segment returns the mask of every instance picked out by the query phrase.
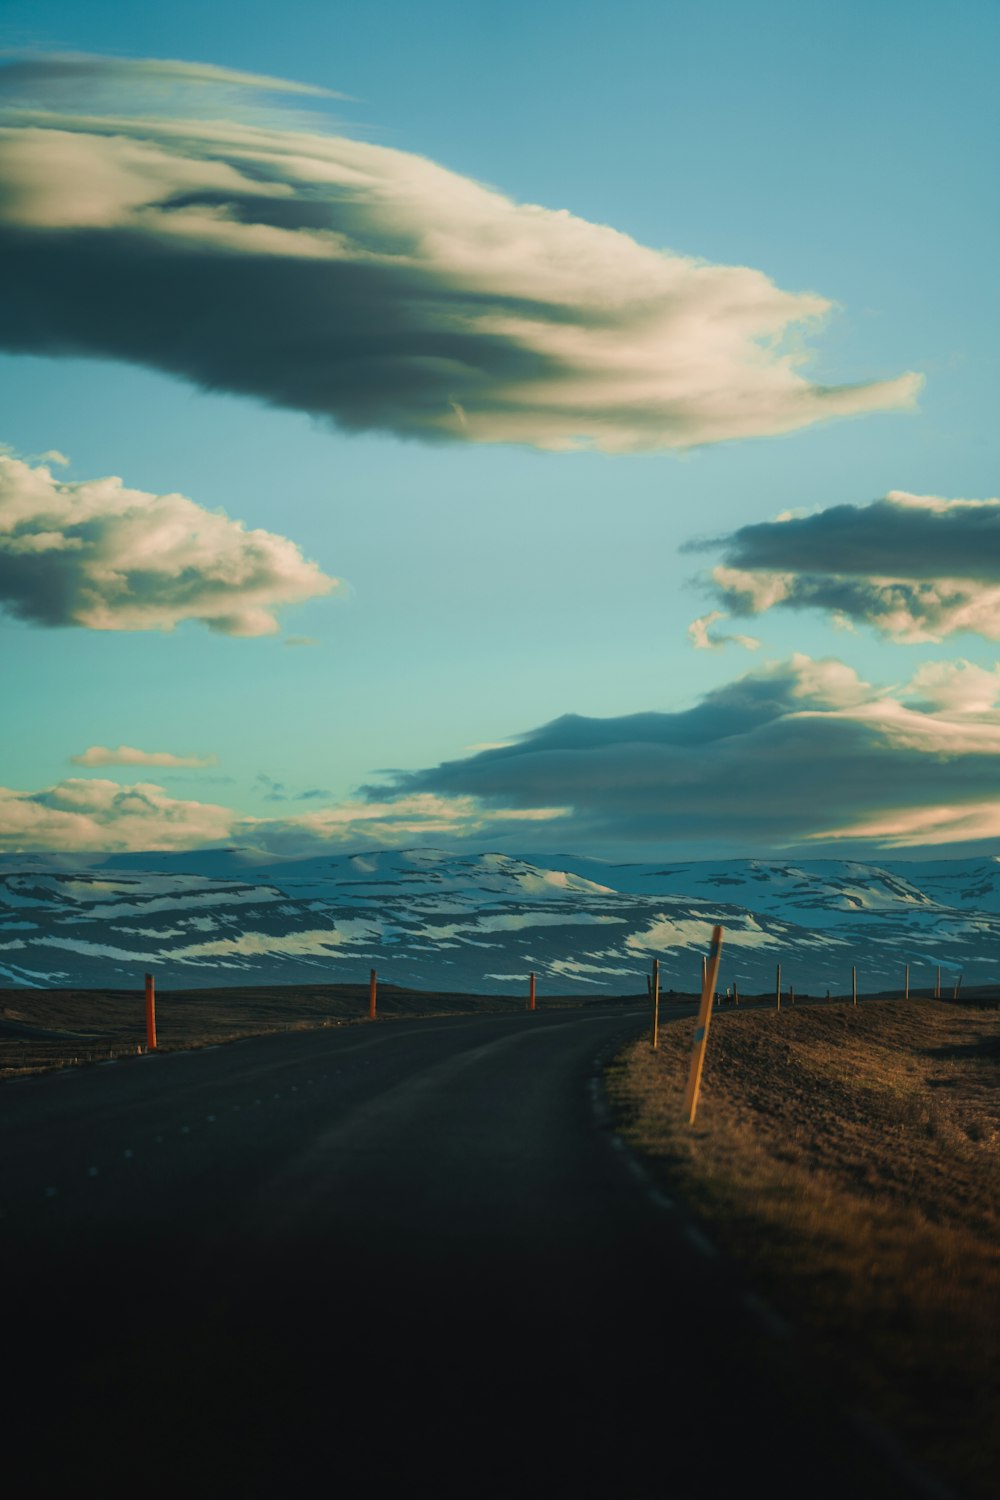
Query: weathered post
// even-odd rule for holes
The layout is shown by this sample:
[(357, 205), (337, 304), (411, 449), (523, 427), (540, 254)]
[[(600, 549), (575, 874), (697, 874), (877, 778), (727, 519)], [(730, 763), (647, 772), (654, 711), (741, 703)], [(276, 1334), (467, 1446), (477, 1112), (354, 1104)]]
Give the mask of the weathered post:
[(713, 1000), (721, 953), (723, 928), (718, 925), (714, 927), (711, 948), (707, 963), (699, 1013), (694, 1035), (689, 1075), (684, 1106), (689, 1124), (693, 1124), (695, 1119), (702, 1075), (709, 1028), (713, 1010)]
[(781, 965), (778, 963), (776, 971), (776, 1005), (779, 1012), (781, 1007)]
[(939, 964), (936, 971), (936, 978), (934, 994), (934, 999), (939, 999), (941, 996), (941, 968)]
[(852, 966), (852, 1002), (856, 1007), (857, 1001), (857, 973), (856, 966)]
[(660, 982), (659, 977), (659, 959), (654, 959), (652, 965), (652, 976), (650, 988), (651, 998), (651, 1050), (658, 1050), (658, 1045), (659, 993)]
[(535, 1011), (536, 1007), (536, 973), (532, 971), (529, 977), (529, 992), (528, 1007), (529, 1011)]
[(147, 1049), (151, 1051), (156, 1050), (155, 1001), (154, 976), (148, 972), (145, 976), (145, 1011), (147, 1042)]
[(904, 999), (908, 1001), (909, 997), (910, 966), (908, 962), (905, 966), (904, 991)]
[(954, 987), (953, 1000), (958, 1000), (960, 993), (962, 978), (961, 972)]
[(376, 1019), (377, 985), (377, 976), (376, 971), (373, 967), (370, 971), (369, 998), (369, 1019), (373, 1021)]

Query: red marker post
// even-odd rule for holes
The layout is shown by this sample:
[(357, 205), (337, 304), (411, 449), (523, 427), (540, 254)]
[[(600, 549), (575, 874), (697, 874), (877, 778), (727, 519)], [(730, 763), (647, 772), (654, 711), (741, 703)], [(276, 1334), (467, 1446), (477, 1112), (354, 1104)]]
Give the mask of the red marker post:
[(694, 1123), (700, 1090), (708, 1033), (713, 1011), (713, 1000), (720, 960), (723, 928), (717, 924), (713, 930), (712, 944), (706, 967), (706, 975), (702, 991), (699, 1015), (695, 1031), (684, 1109), (690, 1125)]
[(376, 970), (371, 968), (370, 973), (369, 998), (369, 1019), (373, 1021), (376, 1019), (377, 977)]
[(147, 1049), (151, 1051), (156, 1050), (155, 1005), (154, 975), (146, 973), (145, 978), (145, 1007), (147, 1042)]
[(529, 988), (528, 1011), (535, 1011), (536, 1007), (536, 973), (532, 971), (529, 977)]

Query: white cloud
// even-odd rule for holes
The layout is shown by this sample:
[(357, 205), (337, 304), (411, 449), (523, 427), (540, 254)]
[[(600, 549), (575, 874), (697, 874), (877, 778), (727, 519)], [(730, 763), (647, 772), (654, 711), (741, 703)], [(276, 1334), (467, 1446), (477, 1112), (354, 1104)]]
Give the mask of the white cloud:
[(845, 663), (800, 655), (770, 663), (712, 691), (691, 709), (596, 719), (567, 715), (508, 743), (363, 789), (354, 798), (279, 817), (249, 817), (237, 809), (172, 798), (160, 786), (75, 778), (35, 793), (0, 789), (0, 851), (186, 849), (229, 843), (275, 858), (348, 850), (467, 844), (519, 851), (542, 848), (649, 858), (650, 847), (669, 857), (799, 850), (826, 842), (869, 858), (873, 849), (979, 843), (1000, 835), (1000, 667), (988, 672), (965, 663), (928, 664), (903, 685), (889, 688), (866, 683)]
[(138, 117), (128, 111), (158, 65), (182, 84), (177, 64), (116, 64), (73, 73), (74, 101), (90, 77), (100, 84), (99, 109), (74, 113), (59, 78), (43, 68), (31, 80), (35, 108), (13, 112), (0, 136), (0, 340), (10, 349), (109, 356), (152, 365), (197, 382), (332, 418), (346, 426), (467, 441), (528, 443), (548, 450), (590, 445), (607, 451), (670, 448), (790, 431), (827, 418), (912, 405), (922, 382), (918, 375), (836, 388), (811, 382), (802, 371), (801, 332), (819, 327), (832, 305), (816, 293), (782, 291), (763, 272), (646, 248), (625, 234), (558, 209), (520, 203), (417, 155), (328, 133), (205, 117), (210, 69), (196, 80), (200, 118)]
[(466, 799), (499, 815), (506, 804), (550, 806), (557, 795), (570, 811), (550, 826), (550, 846), (592, 853), (602, 847), (639, 853), (645, 846), (693, 856), (717, 849), (751, 854), (787, 849), (824, 839), (891, 846), (905, 836), (917, 844), (924, 829), (931, 843), (988, 838), (995, 822), (983, 810), (1000, 803), (1000, 713), (990, 703), (998, 683), (993, 673), (948, 674), (932, 667), (899, 689), (876, 688), (836, 658), (817, 661), (799, 653), (786, 662), (771, 663), (709, 693), (693, 709), (595, 720), (567, 714), (508, 745), (398, 777), (370, 793), (385, 800), (393, 785), (405, 800), (420, 792)]
[(991, 669), (983, 669), (963, 658), (946, 662), (932, 662), (923, 664), (902, 691), (902, 696), (915, 700), (914, 706), (957, 714), (985, 714), (996, 708), (1000, 697), (1000, 662)]
[(888, 849), (974, 842), (1000, 839), (1000, 798), (987, 801), (917, 808), (905, 807), (889, 810), (855, 823), (817, 831), (809, 836), (813, 839), (830, 841), (852, 839), (873, 841)]
[(0, 787), (0, 851), (181, 850), (227, 841), (235, 818), (231, 810), (215, 805), (170, 798), (161, 786), (142, 783), (123, 787), (112, 781), (73, 777), (43, 792), (27, 793)]
[(81, 753), (70, 757), (71, 763), (89, 767), (117, 765), (134, 765), (163, 768), (190, 769), (204, 768), (217, 764), (217, 756), (178, 755), (163, 751), (150, 752), (124, 745), (116, 749), (95, 745)]
[(109, 780), (71, 777), (50, 788), (31, 793), (0, 787), (0, 852), (58, 851), (184, 850), (234, 842), (276, 856), (314, 853), (354, 845), (391, 848), (407, 843), (460, 840), (488, 831), (491, 836), (512, 827), (548, 822), (565, 814), (565, 808), (507, 808), (497, 812), (477, 805), (473, 799), (420, 793), (381, 804), (364, 801), (350, 801), (281, 818), (250, 817), (232, 808), (171, 797), (161, 786), (145, 783), (123, 786)]
[(1000, 499), (965, 500), (894, 491), (869, 506), (838, 505), (810, 515), (789, 513), (775, 521), (747, 526), (713, 544), (724, 546), (727, 561), (711, 570), (711, 590), (725, 610), (741, 616), (756, 615), (775, 607), (824, 610), (839, 625), (867, 624), (894, 641), (906, 644), (936, 642), (961, 631), (1000, 641)]
[(756, 638), (743, 634), (722, 632), (712, 628), (718, 621), (728, 618), (723, 611), (715, 610), (692, 621), (688, 628), (688, 635), (694, 648), (711, 650), (720, 649), (727, 644), (737, 644), (749, 650), (759, 649), (761, 642)]
[(101, 630), (170, 630), (183, 620), (196, 619), (218, 633), (252, 637), (277, 632), (276, 609), (334, 591), (339, 581), (327, 576), (287, 538), (259, 529), (250, 530), (220, 510), (209, 511), (178, 493), (159, 495), (126, 488), (117, 476), (81, 482), (62, 482), (47, 468), (0, 453), (0, 605), (22, 620), (49, 626), (80, 626)]

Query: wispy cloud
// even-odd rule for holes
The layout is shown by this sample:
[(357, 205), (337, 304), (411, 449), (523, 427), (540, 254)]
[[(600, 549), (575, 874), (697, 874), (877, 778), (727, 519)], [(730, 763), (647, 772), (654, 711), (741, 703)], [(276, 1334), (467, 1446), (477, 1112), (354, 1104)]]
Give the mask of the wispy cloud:
[(736, 644), (748, 650), (758, 650), (761, 642), (755, 637), (737, 633), (726, 633), (715, 628), (718, 622), (727, 618), (725, 611), (713, 610), (691, 622), (688, 628), (688, 636), (695, 649), (717, 650), (728, 644)]
[(566, 809), (508, 808), (498, 812), (477, 805), (473, 799), (422, 794), (399, 796), (383, 803), (360, 799), (277, 818), (250, 817), (235, 809), (171, 796), (161, 786), (146, 782), (127, 786), (94, 778), (71, 778), (43, 790), (29, 792), (0, 787), (0, 852), (184, 850), (234, 842), (265, 855), (286, 856), (361, 847), (393, 848), (403, 844), (458, 842), (486, 834), (501, 837), (515, 827), (536, 825), (560, 816)]
[(396, 777), (388, 785), (371, 786), (369, 796), (384, 803), (394, 788), (405, 799), (421, 793), (463, 799), (498, 813), (507, 805), (528, 807), (562, 801), (570, 810), (547, 830), (552, 846), (579, 850), (656, 848), (753, 853), (847, 839), (888, 847), (924, 841), (937, 844), (985, 837), (993, 818), (976, 826), (971, 810), (1000, 805), (997, 789), (1000, 772), (1000, 676), (963, 665), (928, 667), (895, 691), (873, 687), (842, 662), (799, 656), (763, 667), (709, 693), (694, 708), (598, 720), (568, 715), (523, 735), (513, 744)]
[(158, 768), (199, 769), (217, 764), (218, 756), (178, 755), (164, 751), (147, 751), (124, 745), (116, 749), (95, 745), (81, 753), (70, 757), (71, 763), (87, 767), (97, 767), (117, 765), (145, 766)]
[(696, 544), (696, 549), (721, 546), (725, 561), (711, 571), (710, 586), (721, 607), (713, 617), (758, 615), (771, 608), (823, 610), (840, 623), (871, 626), (888, 639), (903, 643), (936, 641), (961, 632), (977, 633), (991, 640), (1000, 639), (1000, 500), (945, 499), (896, 491), (867, 506), (839, 505), (816, 513), (747, 526), (713, 543)]
[[(756, 268), (712, 264), (642, 246), (624, 234), (557, 209), (519, 203), (422, 157), (324, 132), (231, 118), (206, 121), (158, 96), (156, 118), (132, 114), (137, 90), (160, 76), (196, 83), (203, 117), (213, 84), (223, 84), (222, 113), (237, 75), (193, 64), (42, 60), (8, 64), (8, 93), (30, 80), (34, 108), (12, 109), (0, 134), (0, 341), (10, 351), (108, 356), (156, 367), (206, 386), (329, 417), (345, 427), (464, 441), (529, 443), (549, 450), (591, 445), (609, 451), (674, 448), (796, 430), (823, 419), (912, 405), (922, 380), (916, 374), (851, 386), (819, 385), (803, 373), (802, 330), (817, 330), (832, 304), (813, 292), (785, 292)], [(99, 89), (89, 109), (76, 101), (89, 80)]]
[(249, 73), (209, 64), (154, 58), (134, 59), (82, 53), (28, 53), (0, 52), (0, 91), (10, 99), (24, 95), (36, 103), (40, 86), (64, 86), (68, 93), (79, 88), (90, 98), (104, 84), (119, 91), (131, 87), (141, 91), (148, 107), (150, 85), (168, 84), (184, 88), (210, 87), (216, 90), (250, 90), (256, 93), (291, 94), (326, 99), (348, 97), (325, 88), (266, 75)]
[(160, 786), (75, 778), (38, 792), (0, 790), (0, 850), (184, 849), (231, 842), (277, 857), (427, 844), (528, 850), (542, 848), (640, 858), (648, 849), (682, 856), (822, 849), (868, 857), (882, 849), (982, 845), (1000, 834), (1000, 666), (990, 672), (966, 662), (924, 664), (909, 682), (889, 688), (873, 686), (837, 660), (799, 656), (769, 664), (708, 693), (691, 709), (599, 719), (565, 715), (505, 745), (417, 771), (398, 773), (344, 801), (324, 804), (320, 788), (296, 793), (271, 778), (260, 779), (284, 805), (279, 816), (253, 817), (238, 809), (172, 798)]
[(276, 609), (334, 591), (339, 586), (285, 537), (259, 529), (250, 529), (218, 510), (208, 510), (178, 493), (159, 495), (126, 488), (117, 476), (73, 483), (57, 479), (47, 465), (33, 465), (0, 452), (0, 606), (25, 622), (47, 626), (80, 626), (100, 630), (169, 630), (185, 620), (195, 620), (220, 633), (237, 636), (267, 635), (279, 630)]

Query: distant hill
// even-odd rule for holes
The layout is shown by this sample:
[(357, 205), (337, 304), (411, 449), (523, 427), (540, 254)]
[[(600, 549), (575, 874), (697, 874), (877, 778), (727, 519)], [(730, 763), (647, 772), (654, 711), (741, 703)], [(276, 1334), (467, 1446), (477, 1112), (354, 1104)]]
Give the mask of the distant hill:
[(171, 853), (5, 856), (0, 859), (0, 984), (32, 986), (132, 986), (150, 969), (165, 986), (352, 981), (376, 967), (387, 980), (410, 986), (502, 993), (523, 988), (530, 970), (537, 971), (542, 992), (642, 992), (652, 957), (660, 958), (666, 988), (694, 990), (713, 922), (726, 928), (720, 986), (736, 983), (746, 992), (773, 987), (776, 962), (799, 992), (845, 992), (855, 963), (862, 991), (898, 986), (909, 961), (913, 988), (930, 986), (938, 964), (948, 987), (963, 973), (966, 987), (1000, 981), (1000, 862), (993, 860), (894, 862), (748, 860), (622, 864), (559, 856), (472, 855), (420, 848), (262, 863), (249, 850), (229, 849)]

